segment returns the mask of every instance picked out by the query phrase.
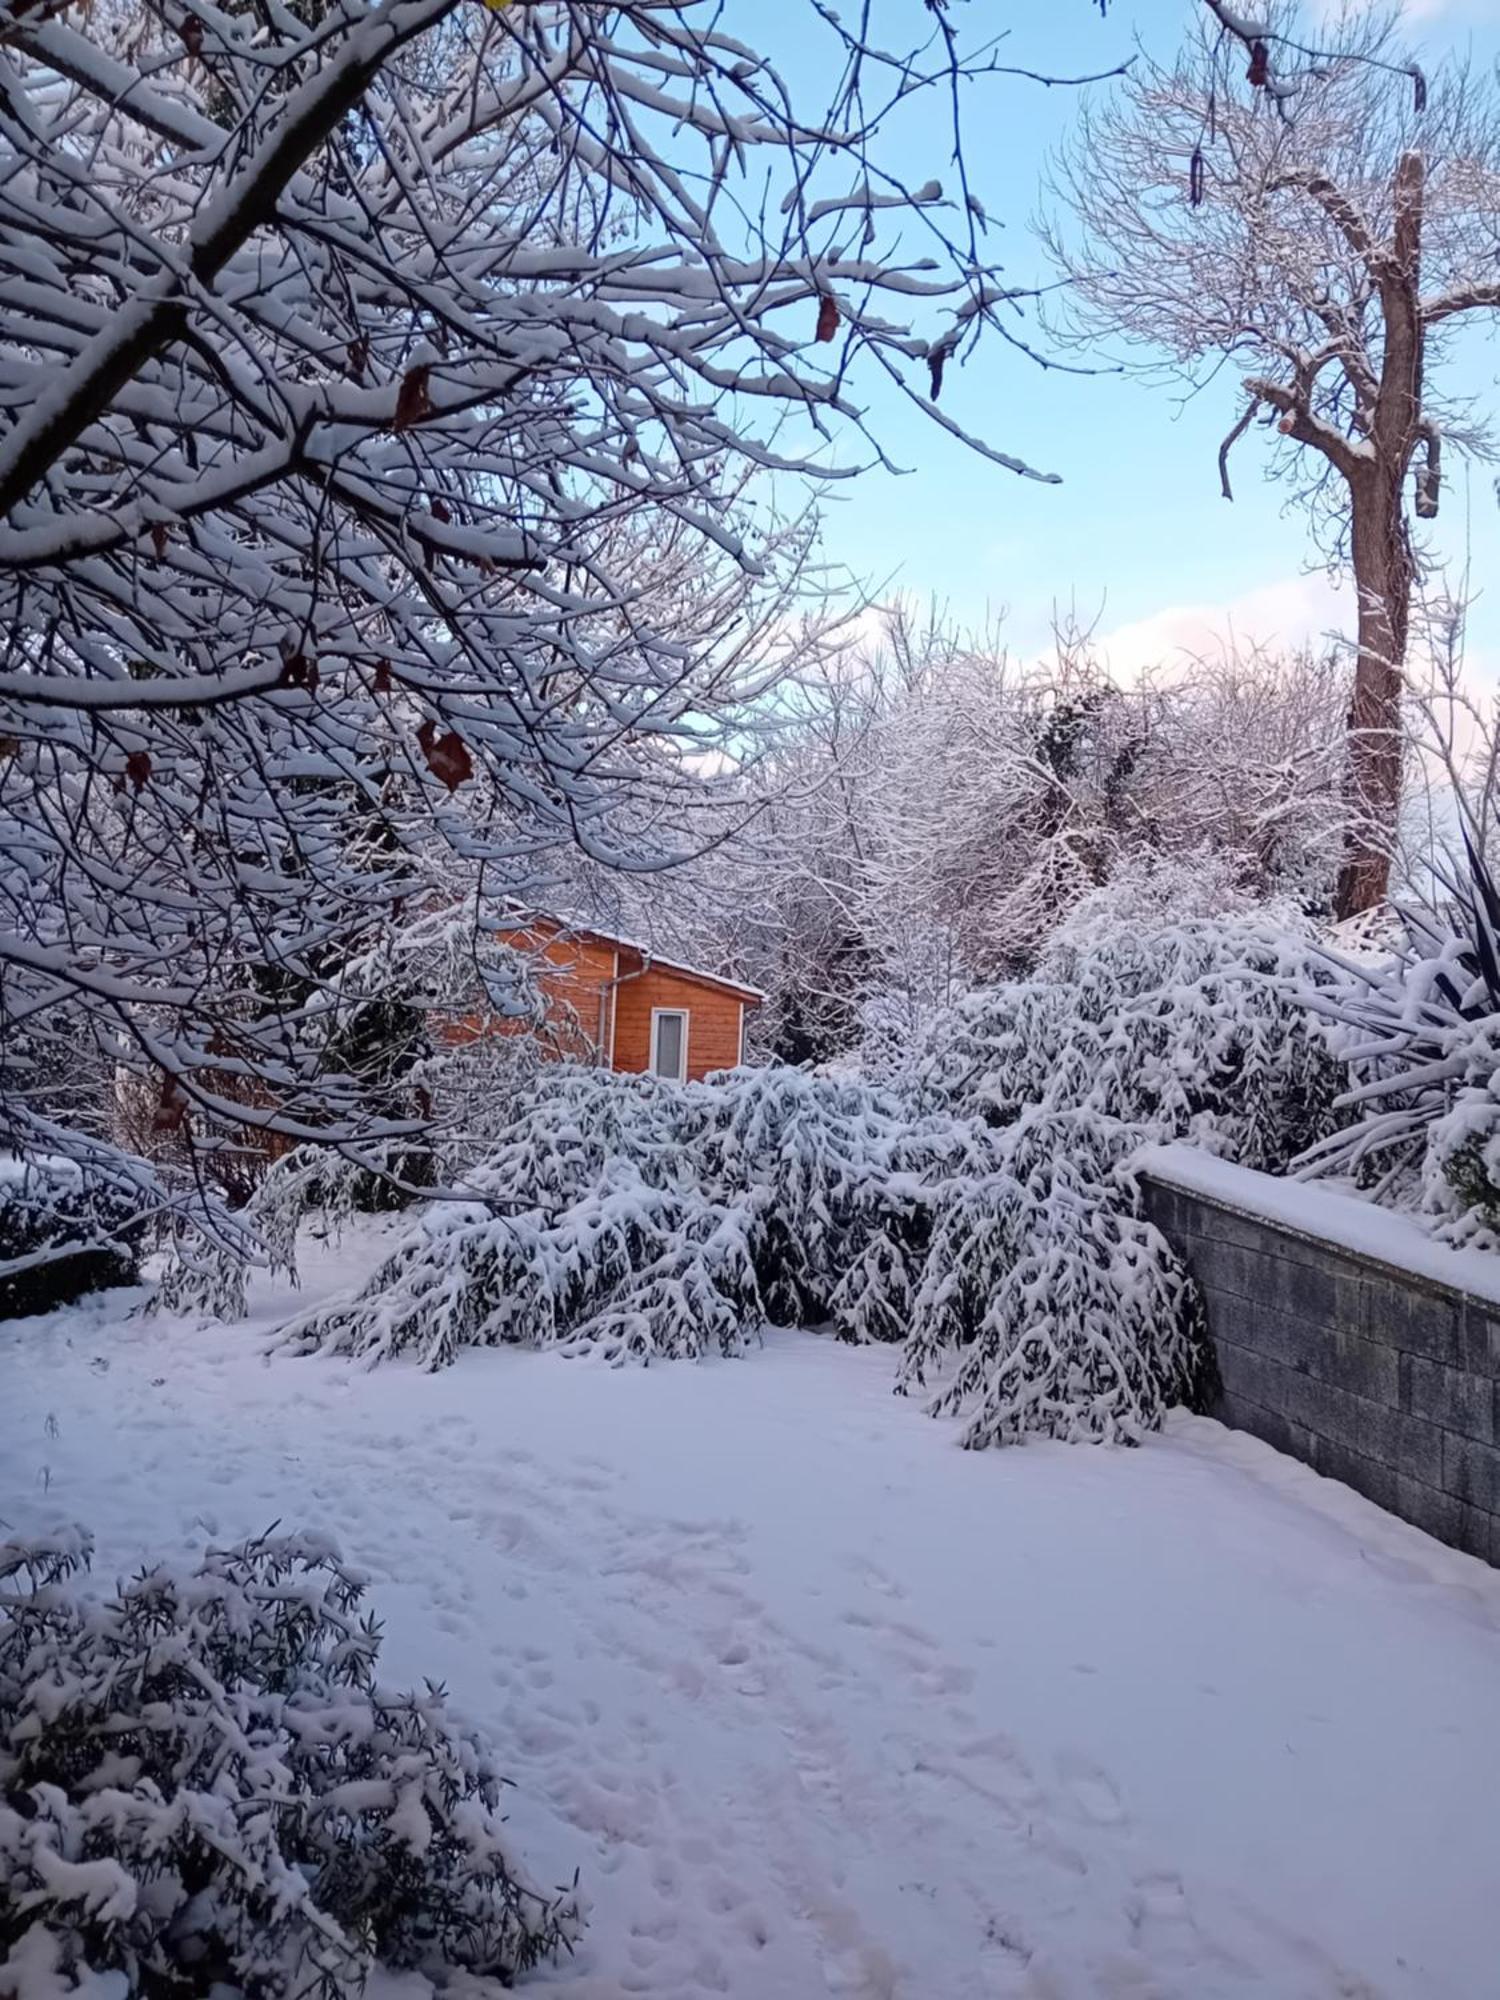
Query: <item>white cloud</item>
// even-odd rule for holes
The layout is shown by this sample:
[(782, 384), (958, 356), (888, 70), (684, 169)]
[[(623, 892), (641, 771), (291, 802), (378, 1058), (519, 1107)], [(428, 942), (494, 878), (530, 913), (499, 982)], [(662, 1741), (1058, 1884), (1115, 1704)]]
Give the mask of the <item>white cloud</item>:
[(1247, 649), (1259, 645), (1287, 651), (1349, 632), (1353, 622), (1352, 594), (1335, 589), (1326, 576), (1312, 575), (1281, 580), (1221, 604), (1204, 603), (1172, 606), (1100, 634), (1097, 648), (1116, 678), (1133, 678), (1149, 667), (1166, 667), (1233, 648)]
[[(1399, 0), (1398, 12), (1407, 22), (1418, 23), (1437, 19), (1453, 10), (1456, 0)], [(1309, 12), (1314, 21), (1327, 23), (1337, 19), (1345, 10), (1345, 0), (1314, 0)]]

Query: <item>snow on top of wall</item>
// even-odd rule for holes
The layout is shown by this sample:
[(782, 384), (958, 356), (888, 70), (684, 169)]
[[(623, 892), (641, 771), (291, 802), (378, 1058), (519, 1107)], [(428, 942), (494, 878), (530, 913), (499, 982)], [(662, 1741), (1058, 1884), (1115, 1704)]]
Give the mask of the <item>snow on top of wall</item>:
[(1500, 1306), (1500, 1256), (1482, 1250), (1449, 1247), (1436, 1240), (1416, 1219), (1384, 1209), (1351, 1194), (1246, 1168), (1185, 1144), (1145, 1146), (1130, 1161), (1133, 1170), (1247, 1216), (1266, 1220), (1305, 1238), (1328, 1244), (1417, 1278)]

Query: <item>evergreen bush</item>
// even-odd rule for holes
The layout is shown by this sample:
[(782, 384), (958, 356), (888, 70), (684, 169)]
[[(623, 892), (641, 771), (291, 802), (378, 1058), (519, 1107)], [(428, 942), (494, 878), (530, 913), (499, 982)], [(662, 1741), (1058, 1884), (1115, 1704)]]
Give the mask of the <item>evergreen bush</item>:
[(0, 1996), (12, 2000), (63, 1992), (170, 2000), (228, 1989), (261, 2000), (289, 1995), (356, 1996), (373, 1965), (440, 1978), (459, 1970), (502, 1983), (571, 1945), (581, 1926), (577, 1893), (538, 1890), (514, 1861), (499, 1810), (501, 1779), (483, 1745), (451, 1725), (440, 1688), (397, 1696), (376, 1683), (380, 1631), (362, 1607), (364, 1583), (326, 1543), (307, 1535), (265, 1539), (206, 1555), (194, 1572), (148, 1569), (104, 1603), (87, 1596), (78, 1577), (90, 1557), (89, 1538), (75, 1529), (38, 1542), (0, 1544)]

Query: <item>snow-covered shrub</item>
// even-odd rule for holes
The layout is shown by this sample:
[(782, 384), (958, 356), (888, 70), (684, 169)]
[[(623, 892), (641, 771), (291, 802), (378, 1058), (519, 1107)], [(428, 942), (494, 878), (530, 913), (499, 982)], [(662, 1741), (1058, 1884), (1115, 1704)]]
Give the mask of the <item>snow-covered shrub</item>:
[(366, 1210), (369, 1175), (361, 1166), (325, 1148), (307, 1146), (294, 1149), (269, 1163), (241, 1214), (242, 1235), (236, 1243), (209, 1238), (188, 1219), (181, 1219), (172, 1234), (153, 1303), (158, 1310), (183, 1313), (200, 1311), (225, 1320), (244, 1317), (247, 1307), (247, 1286), (251, 1266), (245, 1251), (253, 1245), (262, 1267), (297, 1278), (296, 1251), (299, 1231), (309, 1216), (317, 1213), (326, 1229), (336, 1232), (355, 1214)]
[(1156, 1425), (1172, 1402), (1196, 1403), (1203, 1391), (1204, 1350), (1195, 1293), (1173, 1251), (1142, 1216), (1128, 1161), (1144, 1142), (1188, 1138), (1256, 1167), (1278, 1168), (1327, 1128), (1340, 1073), (1304, 995), (1323, 978), (1310, 939), (1276, 918), (1197, 919), (1142, 931), (1094, 911), (1047, 950), (1035, 977), (972, 994), (936, 1024), (914, 1066), (913, 1096), (929, 1110), (939, 1105), (993, 1128), (988, 1172), (976, 1164), (936, 1194), (929, 1250), (913, 1288), (900, 1385), (927, 1391), (934, 1411), (964, 1415), (966, 1444), (1008, 1442), (1030, 1433), (1129, 1439)]
[[(1021, 1338), (1034, 1252), (1059, 1269), (1071, 1254), (1091, 1267), (1059, 1290), (1047, 1346), (1024, 1346), (1040, 1372), (1008, 1423), (985, 1400), (979, 1363), (936, 1406), (968, 1411), (973, 1443), (1026, 1433), (1134, 1437), (1192, 1388), (1182, 1276), (1155, 1234), (1131, 1215), (1129, 1189), (1115, 1174), (1138, 1135), (1108, 1118), (1030, 1110), (1006, 1130), (949, 1114), (917, 1117), (894, 1096), (853, 1081), (772, 1068), (686, 1086), (559, 1072), (526, 1108), (507, 1143), (475, 1177), (479, 1202), (432, 1204), (355, 1296), (314, 1309), (282, 1330), (285, 1345), (379, 1358), (400, 1353), (438, 1367), (467, 1345), (593, 1346), (615, 1360), (739, 1353), (763, 1322), (831, 1326), (842, 1338), (902, 1345), (901, 1385), (954, 1376), (969, 1355), (994, 1352), (1007, 1328)], [(1097, 1329), (1112, 1316), (1119, 1343), (1145, 1350), (1106, 1366), (1110, 1345)], [(1155, 1284), (1141, 1270), (1154, 1256), (1162, 1268)]]
[(315, 1309), (282, 1329), (281, 1342), (295, 1351), (349, 1352), (374, 1360), (405, 1353), (429, 1368), (446, 1365), (462, 1347), (511, 1343), (531, 1347), (598, 1345), (613, 1359), (690, 1358), (712, 1351), (737, 1353), (761, 1316), (744, 1212), (703, 1198), (689, 1187), (653, 1188), (626, 1159), (605, 1166), (596, 1184), (551, 1212), (534, 1207), (507, 1215), (470, 1202), (436, 1202), (411, 1226), (357, 1296)]
[(1139, 1133), (1080, 1112), (1028, 1113), (1005, 1136), (1011, 1170), (961, 1183), (941, 1211), (902, 1359), (900, 1387), (933, 1390), (931, 1409), (967, 1419), (961, 1441), (968, 1447), (1019, 1441), (1029, 1434), (1133, 1442), (1158, 1425), (1167, 1406), (1199, 1400), (1206, 1354), (1195, 1291), (1182, 1265), (1152, 1225), (1140, 1217), (1124, 1163), (1139, 1142)]
[(690, 1092), (682, 1135), (687, 1169), (721, 1202), (745, 1201), (753, 1216), (751, 1246), (763, 1305), (770, 1319), (777, 1324), (819, 1324), (833, 1313), (834, 1295), (861, 1253), (871, 1226), (886, 1218), (885, 1206), (891, 1149), (900, 1139), (903, 1114), (899, 1099), (855, 1080), (775, 1067), (733, 1073)]
[(1248, 885), (1256, 880), (1254, 866), (1244, 854), (1206, 846), (1176, 854), (1130, 853), (1118, 864), (1108, 882), (1080, 897), (1052, 932), (1041, 956), (1055, 971), (1072, 956), (1085, 955), (1123, 932), (1154, 936), (1182, 922), (1270, 916), (1296, 930), (1301, 924), (1290, 904), (1269, 904)]
[(860, 1085), (783, 1069), (735, 1072), (710, 1083), (680, 1085), (558, 1065), (521, 1101), (505, 1139), (467, 1182), (474, 1201), (432, 1204), (394, 1244), (388, 1258), (354, 1298), (317, 1309), (284, 1329), (290, 1346), (380, 1356), (403, 1352), (438, 1367), (466, 1345), (601, 1346), (615, 1359), (737, 1353), (762, 1324), (826, 1321), (885, 1199), (884, 1159), (904, 1134), (898, 1102)]
[(1032, 1105), (1085, 1110), (1141, 1128), (1141, 1138), (1189, 1138), (1251, 1166), (1275, 1171), (1325, 1133), (1343, 1074), (1306, 1000), (1330, 975), (1304, 926), (1263, 918), (1193, 919), (1143, 932), (1122, 924), (1099, 928), (1085, 943), (1066, 935), (1044, 955), (1035, 978), (980, 990), (936, 1023), (914, 1068), (922, 1100), (1005, 1126)]
[(362, 1610), (363, 1581), (314, 1537), (268, 1539), (207, 1555), (194, 1573), (146, 1570), (103, 1604), (85, 1595), (74, 1574), (88, 1562), (89, 1539), (76, 1530), (38, 1543), (0, 1545), (0, 1995), (201, 1995), (219, 1988), (249, 1995), (357, 1995), (374, 1964), (440, 1977), (458, 1969), (503, 1983), (571, 1944), (581, 1924), (576, 1894), (535, 1888), (514, 1861), (498, 1810), (501, 1780), (483, 1746), (451, 1725), (440, 1689), (398, 1696), (377, 1685), (378, 1627)]
[(1500, 895), (1480, 854), (1471, 846), (1468, 877), (1442, 909), (1403, 908), (1404, 936), (1396, 951), (1329, 956), (1335, 977), (1312, 996), (1311, 1004), (1336, 1025), (1339, 1051), (1348, 1066), (1348, 1086), (1338, 1100), (1339, 1127), (1308, 1150), (1300, 1164), (1307, 1174), (1347, 1174), (1383, 1197), (1415, 1205), (1438, 1219), (1440, 1232), (1451, 1239), (1500, 1249)]
[(966, 1419), (967, 1443), (1008, 1442), (1029, 1434), (1132, 1439), (1199, 1392), (1202, 1346), (1190, 1284), (1168, 1246), (1142, 1216), (1128, 1161), (1145, 1141), (1191, 1136), (1258, 1166), (1277, 1166), (1323, 1129), (1338, 1073), (1300, 996), (1312, 954), (1306, 941), (1265, 920), (1177, 923), (1144, 935), (1121, 923), (1064, 939), (1036, 978), (976, 994), (936, 1023), (899, 1088), (772, 1066), (688, 1085), (555, 1067), (522, 1100), (501, 1142), (470, 1180), (473, 1202), (432, 1204), (355, 1296), (311, 1311), (282, 1332), (290, 1346), (445, 1364), (463, 1345), (596, 1346), (616, 1360), (738, 1353), (763, 1323), (831, 1326), (843, 1339), (900, 1345), (899, 1385)]
[(0, 1319), (46, 1312), (86, 1293), (135, 1282), (140, 1225), (138, 1201), (128, 1186), (85, 1174), (78, 1164), (62, 1157), (0, 1157)]

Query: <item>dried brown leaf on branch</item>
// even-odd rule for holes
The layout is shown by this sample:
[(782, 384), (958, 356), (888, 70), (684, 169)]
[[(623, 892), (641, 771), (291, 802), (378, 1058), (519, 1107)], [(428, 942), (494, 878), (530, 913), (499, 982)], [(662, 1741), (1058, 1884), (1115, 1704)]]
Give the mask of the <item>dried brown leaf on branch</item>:
[(432, 414), (432, 407), (429, 390), (430, 365), (424, 364), (411, 368), (401, 381), (392, 428), (398, 431), (410, 428)]
[(187, 1110), (187, 1099), (181, 1085), (175, 1077), (168, 1075), (163, 1077), (158, 1103), (152, 1118), (152, 1132), (160, 1134), (170, 1134), (179, 1131), (184, 1123)]
[(417, 732), (417, 739), (429, 769), (451, 793), (473, 776), (472, 756), (462, 738), (452, 730), (440, 734), (435, 723), (430, 719), (423, 722)]

